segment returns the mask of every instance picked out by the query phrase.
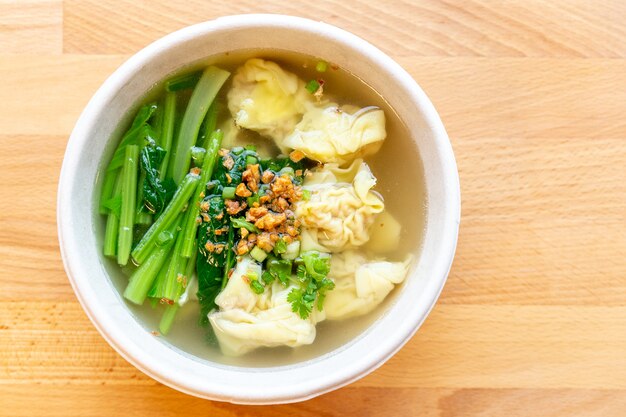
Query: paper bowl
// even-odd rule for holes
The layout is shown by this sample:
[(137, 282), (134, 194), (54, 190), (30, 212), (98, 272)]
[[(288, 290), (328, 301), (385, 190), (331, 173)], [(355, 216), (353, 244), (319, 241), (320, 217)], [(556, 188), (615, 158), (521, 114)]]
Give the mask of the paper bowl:
[[(160, 39), (135, 54), (110, 76), (95, 94), (81, 115), (70, 137), (63, 164), (58, 193), (58, 233), (64, 265), (73, 288), (86, 313), (103, 336), (115, 350), (132, 364), (159, 382), (191, 395), (214, 400), (251, 404), (271, 404), (301, 401), (349, 384), (378, 368), (404, 345), (420, 326), (435, 303), (444, 285), (455, 252), (460, 212), (460, 195), (457, 169), (449, 140), (439, 117), (429, 99), (410, 75), (388, 56), (361, 38), (328, 24), (295, 17), (276, 15), (242, 15), (226, 17), (184, 28)], [(317, 358), (288, 366), (260, 368), (226, 366), (198, 358), (173, 348), (148, 332), (133, 316), (117, 290), (112, 285), (102, 261), (101, 244), (95, 233), (97, 218), (98, 177), (102, 159), (111, 152), (114, 131), (124, 117), (151, 86), (181, 67), (215, 54), (251, 48), (277, 48), (322, 57), (357, 75), (385, 97), (407, 126), (422, 158), (428, 206), (423, 246), (414, 268), (393, 303), (382, 316), (358, 337), (340, 348)]]

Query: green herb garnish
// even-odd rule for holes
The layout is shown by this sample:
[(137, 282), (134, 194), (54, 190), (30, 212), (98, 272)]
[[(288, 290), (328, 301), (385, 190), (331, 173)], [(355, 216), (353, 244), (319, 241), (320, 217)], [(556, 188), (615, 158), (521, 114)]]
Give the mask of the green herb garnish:
[(327, 292), (335, 288), (335, 283), (326, 277), (330, 271), (330, 255), (325, 254), (315, 251), (308, 251), (301, 254), (301, 262), (298, 266), (296, 272), (296, 277), (301, 284), (300, 288), (295, 288), (290, 291), (287, 299), (292, 305), (292, 310), (300, 315), (301, 318), (305, 319), (309, 317), (315, 304), (317, 304), (317, 310), (322, 311), (325, 298)]
[(310, 80), (306, 85), (306, 89), (309, 93), (314, 94), (317, 92), (320, 87), (320, 83), (316, 80)]
[(243, 217), (240, 217), (236, 218), (231, 218), (231, 220), (233, 227), (238, 228), (244, 228), (251, 232), (255, 233), (259, 233), (260, 231), (255, 225), (250, 222), (246, 221)]

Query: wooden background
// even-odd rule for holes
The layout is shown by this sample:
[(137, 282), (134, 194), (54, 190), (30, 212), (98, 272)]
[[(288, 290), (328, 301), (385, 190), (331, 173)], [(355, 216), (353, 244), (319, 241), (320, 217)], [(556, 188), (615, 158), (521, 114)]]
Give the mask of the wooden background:
[[(593, 416), (626, 416), (626, 23), (626, 3), (622, 0), (446, 0), (414, 1), (403, 0), (207, 1), (0, 0), (0, 393), (0, 416), (167, 416), (199, 414), (214, 416), (331, 416), (338, 415), (377, 416)], [(67, 138), (84, 105), (104, 79), (131, 54), (158, 37), (189, 24), (220, 16), (246, 12), (284, 13), (309, 17), (338, 25), (371, 41), (400, 62), (418, 81), (436, 105), (450, 134), (460, 170), (463, 213), (457, 256), (442, 298), (423, 327), (401, 352), (375, 373), (344, 389), (301, 404), (272, 407), (245, 407), (199, 400), (160, 385), (129, 365), (104, 342), (83, 313), (68, 283), (59, 255), (55, 220), (56, 186)]]

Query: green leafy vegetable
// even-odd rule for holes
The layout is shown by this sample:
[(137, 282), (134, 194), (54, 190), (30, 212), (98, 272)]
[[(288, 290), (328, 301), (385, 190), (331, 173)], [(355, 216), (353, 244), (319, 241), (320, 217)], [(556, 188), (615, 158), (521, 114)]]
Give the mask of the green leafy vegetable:
[(196, 242), (197, 228), (198, 224), (197, 221), (200, 208), (199, 205), (206, 192), (209, 181), (212, 177), (223, 135), (221, 131), (218, 130), (211, 133), (208, 142), (204, 158), (200, 175), (200, 184), (196, 189), (191, 201), (192, 204), (189, 206), (190, 213), (184, 226), (184, 232), (183, 236), (184, 242), (181, 253), (183, 257), (190, 258), (194, 251), (194, 243)]
[(195, 145), (201, 125), (211, 105), (225, 81), (230, 75), (230, 73), (214, 66), (209, 66), (203, 72), (198, 82), (194, 88), (183, 117), (176, 145), (173, 155), (172, 172), (172, 177), (177, 184), (181, 182), (186, 174), (188, 174), (191, 161), (191, 147)]
[(170, 179), (161, 180), (159, 168), (166, 155), (166, 151), (158, 146), (145, 146), (141, 152), (141, 168), (143, 173), (145, 173), (145, 178), (142, 185), (143, 189), (143, 202), (147, 209), (153, 212), (158, 216), (167, 205), (173, 196), (176, 189), (174, 182)]
[[(198, 246), (199, 254), (197, 258), (198, 288), (198, 296), (201, 308), (200, 322), (204, 325), (208, 324), (207, 314), (216, 307), (214, 299), (227, 283), (227, 276), (235, 261), (234, 250), (234, 228), (248, 226), (247, 222), (230, 218), (225, 211), (224, 200), (222, 196), (225, 189), (232, 188), (233, 198), (235, 198), (233, 186), (241, 182), (242, 173), (246, 168), (245, 160), (248, 155), (258, 156), (254, 151), (240, 149), (236, 153), (234, 149), (224, 155), (220, 155), (213, 171), (212, 179), (207, 185), (207, 195), (203, 200), (201, 205), (206, 207), (208, 202), (208, 209), (203, 217), (203, 221), (198, 228)], [(223, 232), (228, 228), (228, 234)]]
[(197, 294), (201, 309), (200, 323), (204, 325), (208, 324), (207, 316), (210, 311), (216, 308), (215, 299), (221, 290), (227, 258), (227, 252), (226, 248), (229, 242), (229, 236), (223, 233), (216, 234), (216, 231), (228, 226), (228, 221), (225, 212), (224, 202), (219, 195), (210, 195), (203, 200), (203, 204), (208, 203), (207, 217), (209, 221), (202, 222), (198, 228), (198, 246), (199, 254), (196, 261), (198, 280), (198, 290)]
[(134, 222), (136, 208), (137, 180), (139, 148), (135, 145), (130, 145), (125, 148), (125, 160), (120, 178), (122, 182), (121, 195), (122, 203), (120, 213), (117, 254), (117, 260), (119, 265), (126, 265), (130, 256), (133, 238)]
[(198, 82), (203, 72), (198, 71), (198, 72), (189, 73), (176, 76), (166, 81), (165, 86), (166, 91), (173, 92), (186, 89), (190, 89), (194, 87)]
[(163, 231), (167, 229), (178, 216), (187, 204), (201, 177), (197, 175), (191, 173), (186, 175), (182, 182), (169, 203), (162, 213), (151, 226), (134, 248), (131, 254), (136, 263), (140, 264), (144, 262), (154, 248), (159, 234)]

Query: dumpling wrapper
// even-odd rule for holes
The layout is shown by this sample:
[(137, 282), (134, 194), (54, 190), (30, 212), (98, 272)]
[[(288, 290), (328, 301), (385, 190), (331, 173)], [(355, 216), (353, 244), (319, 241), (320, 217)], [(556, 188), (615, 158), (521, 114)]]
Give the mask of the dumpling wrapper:
[(379, 214), (370, 228), (370, 240), (365, 244), (364, 249), (379, 254), (389, 253), (395, 251), (399, 246), (401, 235), (401, 224), (386, 210)]
[(301, 151), (310, 159), (323, 163), (336, 163), (341, 165), (351, 163), (354, 159), (372, 154), (378, 151), (386, 136), (384, 112), (380, 108), (372, 106), (363, 108), (352, 106), (339, 106), (333, 103), (325, 104), (308, 105), (301, 121), (295, 126), (295, 130), (279, 143), (280, 146)]
[(335, 289), (327, 293), (324, 306), (325, 315), (328, 320), (341, 320), (359, 316), (369, 313), (383, 301), (396, 285), (404, 281), (408, 271), (411, 260), (410, 256), (403, 262), (391, 262), (383, 260), (370, 260), (362, 253), (355, 251), (348, 251), (332, 256), (329, 277), (335, 281)]
[(276, 63), (256, 58), (247, 61), (237, 70), (233, 78), (232, 85), (227, 95), (228, 105), (230, 112), (238, 126), (255, 131), (274, 140), (279, 144), (286, 135), (292, 132), (306, 110), (305, 104), (314, 100), (305, 88), (305, 83), (294, 74), (284, 70)]
[(225, 288), (215, 300), (220, 310), (209, 314), (208, 318), (215, 333), (223, 353), (229, 356), (239, 356), (261, 347), (289, 346), (294, 347), (312, 343), (316, 335), (315, 324), (325, 318), (323, 313), (317, 312), (305, 320), (291, 310), (291, 305), (287, 300), (287, 296), (293, 287), (284, 287), (279, 283), (275, 283), (261, 295), (254, 293), (244, 278), (249, 273), (261, 275), (261, 266), (248, 257), (244, 257), (237, 265)]
[(376, 180), (366, 163), (356, 160), (350, 167), (342, 169), (330, 164), (322, 168), (313, 170), (310, 176), (305, 179), (303, 189), (310, 191), (310, 199), (296, 203), (295, 215), (302, 221), (301, 242), (302, 250), (318, 250), (324, 252), (340, 252), (347, 249), (359, 247), (370, 240), (369, 229), (375, 220), (376, 215), (384, 210), (384, 203), (381, 196), (371, 190), (376, 185)]

